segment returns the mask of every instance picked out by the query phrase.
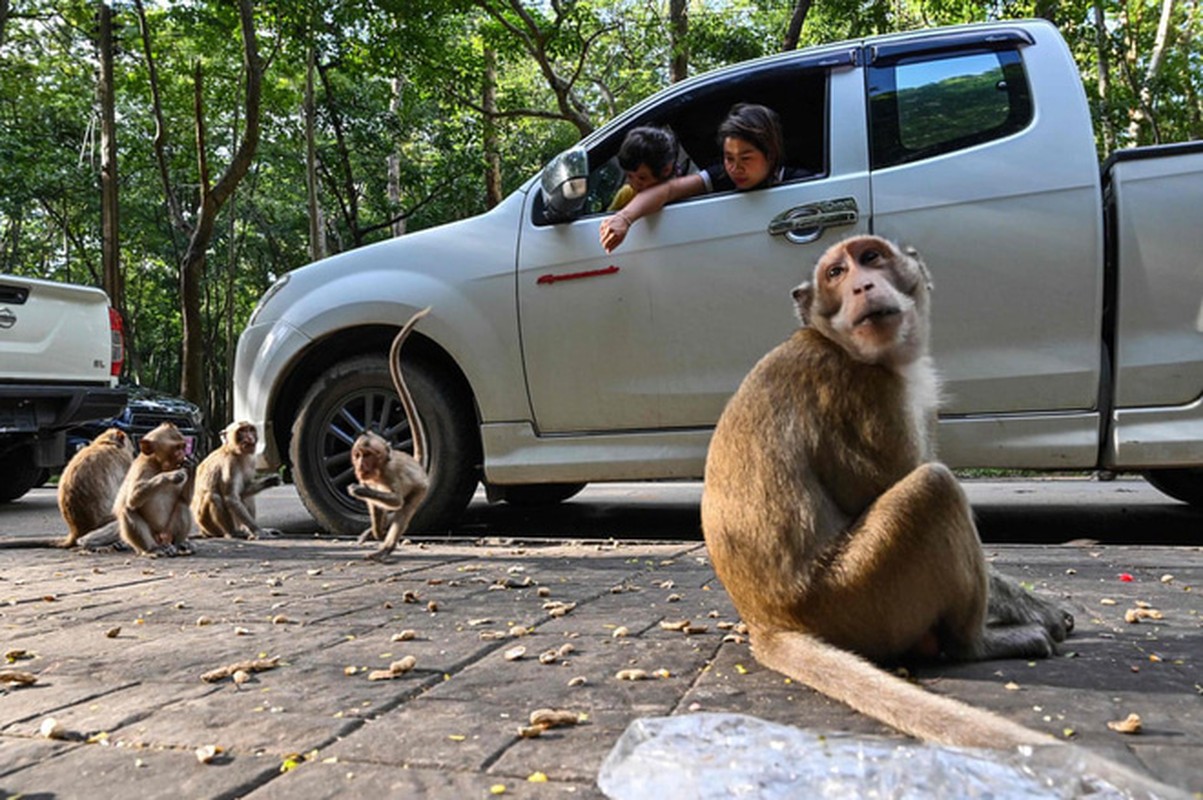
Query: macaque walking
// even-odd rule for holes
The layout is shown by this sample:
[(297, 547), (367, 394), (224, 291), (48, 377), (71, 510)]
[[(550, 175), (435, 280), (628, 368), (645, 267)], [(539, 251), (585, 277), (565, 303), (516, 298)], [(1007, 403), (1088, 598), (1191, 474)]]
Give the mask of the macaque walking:
[(192, 516), (189, 505), (192, 488), (192, 479), (186, 467), (188, 442), (173, 424), (165, 422), (142, 437), (139, 442), (140, 453), (134, 461), (121, 486), (113, 506), (121, 541), (142, 556), (156, 557), (162, 555), (190, 555), (194, 551), (187, 540), (192, 528)]
[(382, 544), (366, 558), (382, 561), (394, 550), (429, 488), (429, 478), (423, 465), (426, 449), (425, 433), (411, 395), (403, 379), (400, 357), (404, 342), (418, 321), (430, 311), (428, 307), (417, 312), (408, 320), (394, 339), (389, 356), (390, 374), (408, 420), (413, 442), (413, 455), (394, 449), (385, 438), (374, 432), (365, 432), (357, 438), (350, 453), (358, 482), (348, 486), (348, 494), (367, 502), (372, 524), (359, 539), (362, 544), (370, 536)]
[(109, 428), (76, 453), (70, 460), (60, 476), (58, 486), (58, 506), (68, 530), (67, 535), (60, 539), (22, 539), (0, 542), (0, 548), (74, 548), (88, 532), (114, 523), (113, 503), (122, 482), (134, 458), (134, 449), (128, 435), (119, 428)]
[(202, 536), (250, 539), (280, 534), (274, 529), (264, 529), (257, 524), (254, 495), (281, 482), (278, 475), (270, 475), (260, 478), (255, 477), (254, 455), (258, 444), (258, 436), (255, 426), (249, 422), (233, 422), (222, 432), (222, 444), (205, 458), (197, 468), (192, 510)]
[(753, 651), (758, 661), (893, 727), (920, 738), (958, 746), (1007, 747), (1055, 740), (994, 714), (927, 692), (867, 662), (940, 657), (964, 660), (1047, 657), (1073, 626), (1072, 616), (1053, 601), (1036, 596), (988, 568), (965, 494), (948, 468), (933, 460), (938, 382), (928, 352), (929, 274), (917, 256), (875, 236), (857, 236), (830, 247), (817, 263), (812, 278), (793, 293), (803, 327), (754, 366), (722, 414), (709, 448), (702, 504), (703, 533), (717, 573), (750, 630)]

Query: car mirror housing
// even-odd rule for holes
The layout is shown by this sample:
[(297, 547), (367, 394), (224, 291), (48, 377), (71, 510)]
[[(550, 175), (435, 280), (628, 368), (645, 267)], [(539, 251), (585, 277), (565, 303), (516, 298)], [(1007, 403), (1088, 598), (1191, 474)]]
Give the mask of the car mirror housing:
[(541, 189), (546, 218), (550, 221), (559, 222), (571, 220), (579, 214), (587, 198), (588, 188), (588, 154), (584, 148), (574, 147), (555, 156), (544, 169), (541, 176)]

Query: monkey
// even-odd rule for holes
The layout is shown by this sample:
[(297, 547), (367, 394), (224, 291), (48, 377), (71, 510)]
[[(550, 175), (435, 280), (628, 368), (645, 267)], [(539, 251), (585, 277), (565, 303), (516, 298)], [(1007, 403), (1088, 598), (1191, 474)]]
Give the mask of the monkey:
[(196, 469), (195, 490), (191, 505), (193, 514), (202, 537), (223, 537), (248, 539), (280, 535), (278, 530), (261, 528), (257, 523), (254, 495), (281, 482), (278, 475), (270, 475), (260, 478), (255, 477), (254, 454), (259, 440), (255, 426), (249, 422), (232, 422), (222, 433), (222, 444), (205, 458)]
[(716, 573), (748, 627), (754, 656), (764, 665), (912, 736), (955, 746), (1004, 748), (1056, 740), (1001, 717), (917, 687), (880, 669), (876, 663), (938, 658), (957, 660), (1048, 657), (1074, 626), (1072, 614), (1058, 602), (1032, 594), (987, 566), (967, 498), (952, 472), (935, 458), (936, 409), (940, 388), (928, 347), (930, 275), (918, 253), (874, 236), (857, 236), (831, 246), (817, 261), (811, 278), (791, 292), (802, 326), (754, 366), (721, 413), (706, 456), (701, 512), (703, 535)]
[(58, 506), (68, 529), (67, 535), (60, 539), (28, 539), (0, 543), (0, 548), (37, 548), (48, 547), (66, 549), (74, 548), (87, 533), (111, 524), (115, 519), (112, 512), (112, 505), (120, 485), (134, 459), (134, 448), (129, 436), (121, 429), (114, 427), (104, 431), (72, 457), (58, 480)]
[(182, 555), (191, 555), (194, 549), (187, 541), (193, 522), (190, 506), (193, 480), (187, 468), (188, 444), (185, 438), (172, 423), (164, 422), (141, 438), (138, 443), (140, 450), (120, 487), (112, 509), (117, 521), (120, 541), (140, 555), (150, 557)]
[(361, 434), (353, 444), (351, 456), (357, 482), (348, 486), (348, 494), (367, 503), (372, 524), (358, 540), (362, 545), (370, 536), (382, 544), (365, 558), (382, 562), (392, 553), (429, 488), (429, 478), (423, 464), (427, 447), (424, 430), (411, 395), (403, 379), (400, 358), (402, 346), (417, 322), (431, 310), (427, 307), (415, 313), (405, 324), (393, 340), (389, 356), (390, 374), (408, 421), (413, 441), (413, 455), (393, 449), (387, 439), (371, 430)]

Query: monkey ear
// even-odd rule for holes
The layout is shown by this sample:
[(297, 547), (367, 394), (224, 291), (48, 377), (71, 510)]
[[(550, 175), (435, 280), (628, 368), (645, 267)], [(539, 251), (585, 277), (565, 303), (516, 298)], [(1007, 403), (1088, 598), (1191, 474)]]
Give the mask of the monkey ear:
[(808, 281), (799, 285), (792, 290), (792, 295), (795, 305), (795, 311), (801, 323), (804, 327), (810, 325), (810, 313), (813, 300), (813, 285)]
[(914, 260), (918, 267), (927, 289), (930, 292), (934, 290), (934, 285), (928, 267), (919, 252), (912, 246), (908, 246), (903, 249), (904, 254)]
[(144, 437), (139, 440), (139, 449), (142, 454), (147, 455), (153, 454), (154, 450), (154, 444), (148, 437)]

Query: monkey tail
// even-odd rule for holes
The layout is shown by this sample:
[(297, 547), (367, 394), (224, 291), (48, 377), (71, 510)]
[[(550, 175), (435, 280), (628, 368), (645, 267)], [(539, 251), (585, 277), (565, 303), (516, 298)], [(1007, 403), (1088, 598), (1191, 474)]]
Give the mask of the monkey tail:
[(1022, 745), (1055, 744), (1057, 740), (984, 710), (973, 707), (954, 699), (934, 694), (885, 671), (859, 656), (804, 633), (789, 631), (775, 631), (753, 637), (754, 654), (761, 663), (898, 730), (917, 738), (952, 746), (1007, 749)]
[(42, 549), (46, 548), (61, 549), (66, 549), (74, 547), (76, 543), (67, 538), (48, 539), (44, 538), (18, 538), (0, 541), (0, 549)]
[(413, 401), (402, 375), (400, 356), (403, 344), (418, 321), (428, 314), (431, 309), (429, 306), (416, 312), (404, 325), (394, 339), (390, 351), (389, 360), (390, 374), (410, 425), (413, 443), (413, 456), (419, 464), (423, 463), (427, 447), (424, 429), (418, 415)]

